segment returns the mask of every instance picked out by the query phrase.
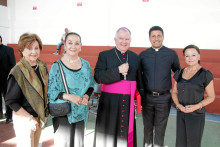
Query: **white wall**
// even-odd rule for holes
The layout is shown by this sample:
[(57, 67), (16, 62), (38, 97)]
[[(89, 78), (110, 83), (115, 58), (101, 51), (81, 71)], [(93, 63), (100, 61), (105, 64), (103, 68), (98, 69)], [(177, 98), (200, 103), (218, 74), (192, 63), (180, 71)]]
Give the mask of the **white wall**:
[[(164, 29), (165, 36), (164, 45), (173, 48), (182, 48), (189, 44), (196, 44), (202, 49), (220, 49), (220, 0), (214, 0), (149, 0), (149, 2), (142, 2), (142, 0), (8, 0), (8, 16), (2, 16), (2, 11), (7, 12), (4, 8), (0, 6), (0, 18), (4, 17), (6, 21), (6, 28), (2, 28), (2, 20), (0, 23), (0, 31), (9, 32), (8, 43), (17, 43), (20, 35), (25, 32), (33, 32), (38, 34), (41, 38), (44, 44), (56, 44), (59, 42), (65, 27), (67, 27), (72, 31), (79, 33), (82, 37), (83, 45), (101, 46), (114, 45), (114, 39), (115, 31), (120, 27), (124, 26), (130, 28), (132, 35), (132, 41), (131, 46), (144, 47), (149, 47), (150, 43), (148, 39), (148, 32), (151, 26), (158, 25)], [(77, 7), (77, 2), (82, 2), (82, 7)], [(33, 6), (37, 6), (37, 10), (33, 10)]]
[(10, 31), (9, 27), (10, 29), (9, 24), (9, 19), (8, 8), (4, 6), (1, 6), (0, 4), (0, 34), (2, 37), (3, 42), (1, 43), (6, 44), (7, 44), (9, 40), (10, 36), (9, 38), (9, 29)]

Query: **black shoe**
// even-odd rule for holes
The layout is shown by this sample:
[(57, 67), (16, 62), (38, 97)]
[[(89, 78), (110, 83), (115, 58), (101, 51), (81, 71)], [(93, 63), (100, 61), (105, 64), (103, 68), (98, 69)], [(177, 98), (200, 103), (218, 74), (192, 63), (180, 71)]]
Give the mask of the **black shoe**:
[(6, 120), (6, 124), (7, 124), (13, 121), (12, 119), (8, 118)]

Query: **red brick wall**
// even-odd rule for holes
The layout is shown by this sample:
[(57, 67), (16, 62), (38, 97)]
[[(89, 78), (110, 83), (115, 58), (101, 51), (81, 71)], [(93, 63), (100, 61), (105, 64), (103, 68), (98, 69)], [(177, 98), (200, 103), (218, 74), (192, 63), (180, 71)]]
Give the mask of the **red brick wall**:
[(0, 0), (0, 5), (8, 7), (7, 6), (7, 0)]

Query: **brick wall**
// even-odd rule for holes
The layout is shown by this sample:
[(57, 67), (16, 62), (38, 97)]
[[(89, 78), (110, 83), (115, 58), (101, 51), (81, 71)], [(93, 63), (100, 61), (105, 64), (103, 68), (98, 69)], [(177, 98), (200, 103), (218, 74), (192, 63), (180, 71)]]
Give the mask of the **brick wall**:
[[(216, 97), (215, 101), (211, 104), (207, 106), (206, 105), (207, 112), (211, 113), (220, 114), (220, 69), (219, 71), (220, 63), (220, 50), (208, 50), (202, 49), (201, 52), (201, 66), (209, 70), (213, 73), (214, 77), (214, 85), (215, 89)], [(83, 46), (79, 56), (86, 60), (90, 63), (92, 70), (93, 75), (94, 73), (94, 68), (97, 61), (97, 59), (99, 52), (112, 48), (112, 46)], [(41, 52), (40, 59), (46, 62), (48, 66), (48, 69), (50, 69), (51, 65), (57, 60), (62, 57), (63, 46), (62, 48), (61, 55), (53, 55), (53, 52), (57, 51), (56, 50), (56, 45), (44, 45), (42, 50)], [(179, 56), (181, 67), (185, 67), (186, 66), (182, 52), (182, 49), (176, 48), (173, 49), (177, 51), (177, 52)], [(7, 45), (13, 47), (15, 51), (16, 61), (19, 61), (20, 57), (20, 56), (17, 50), (17, 44), (9, 44)], [(139, 47), (131, 47), (130, 49), (138, 54), (142, 51), (146, 49), (147, 48)]]

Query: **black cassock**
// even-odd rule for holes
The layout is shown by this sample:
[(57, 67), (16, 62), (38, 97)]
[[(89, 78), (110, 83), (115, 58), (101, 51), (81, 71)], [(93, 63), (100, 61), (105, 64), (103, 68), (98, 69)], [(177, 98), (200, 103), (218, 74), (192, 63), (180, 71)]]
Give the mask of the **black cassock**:
[[(97, 114), (95, 130), (94, 147), (127, 147), (128, 135), (129, 122), (130, 102), (130, 95), (122, 94), (116, 94), (112, 93), (102, 92), (100, 97), (98, 109)], [(94, 76), (97, 83), (106, 84), (117, 82), (124, 79), (123, 75), (119, 73), (118, 67), (123, 63), (128, 62), (129, 64), (129, 70), (125, 80), (132, 81), (137, 81), (138, 77), (139, 62), (139, 58), (137, 54), (128, 50), (124, 55), (114, 47), (113, 49), (101, 52), (99, 55), (97, 63), (95, 68), (95, 72)], [(136, 146), (136, 126), (134, 120), (134, 137), (133, 135), (134, 143), (134, 147)], [(119, 87), (117, 88), (121, 89), (124, 87)]]

